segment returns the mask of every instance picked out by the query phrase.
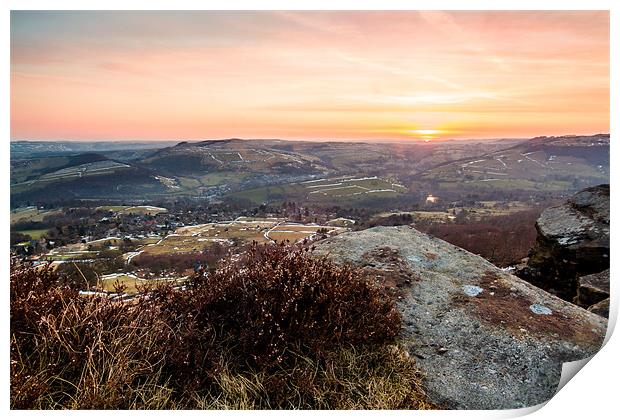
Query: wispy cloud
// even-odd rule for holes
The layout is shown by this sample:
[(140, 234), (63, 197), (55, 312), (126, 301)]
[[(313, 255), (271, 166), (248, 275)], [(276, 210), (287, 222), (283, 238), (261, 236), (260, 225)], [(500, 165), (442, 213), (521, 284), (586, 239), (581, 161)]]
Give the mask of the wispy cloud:
[(441, 133), (520, 136), (572, 132), (609, 131), (609, 18), (607, 12), (241, 12), (13, 12), (11, 28), (11, 138), (196, 138), (238, 136), (259, 137), (365, 138), (388, 134), (406, 137), (408, 132), (441, 129)]

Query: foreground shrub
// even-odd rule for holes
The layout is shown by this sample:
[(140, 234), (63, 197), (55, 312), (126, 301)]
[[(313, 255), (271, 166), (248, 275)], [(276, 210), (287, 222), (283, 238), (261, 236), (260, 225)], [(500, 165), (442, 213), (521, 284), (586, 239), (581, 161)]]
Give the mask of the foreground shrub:
[(228, 258), (215, 273), (198, 275), (182, 289), (166, 285), (147, 292), (130, 302), (79, 296), (77, 288), (50, 269), (21, 269), (15, 266), (11, 269), (11, 408), (402, 408), (427, 408), (413, 362), (391, 347), (400, 328), (400, 320), (392, 302), (366, 281), (360, 272), (348, 267), (340, 267), (324, 259), (313, 259), (303, 251), (280, 247), (254, 247), (240, 259)]
[(11, 278), (11, 408), (75, 407), (86, 408), (106, 408), (127, 407), (127, 390), (138, 388), (145, 382), (152, 381), (158, 367), (150, 345), (155, 339), (157, 328), (162, 323), (148, 310), (129, 309), (126, 304), (103, 297), (89, 298), (80, 297), (78, 289), (61, 278), (49, 266), (42, 269), (20, 269), (12, 266)]
[(170, 348), (167, 355), (175, 371), (185, 370), (189, 376), (192, 371), (212, 370), (204, 364), (212, 361), (208, 354), (214, 350), (208, 345), (211, 341), (218, 347), (226, 347), (226, 353), (238, 366), (266, 369), (285, 362), (290, 348), (319, 360), (328, 357), (332, 351), (344, 345), (361, 346), (381, 345), (393, 341), (400, 328), (400, 317), (391, 300), (384, 296), (359, 272), (348, 266), (339, 266), (325, 259), (313, 259), (302, 250), (292, 251), (283, 246), (253, 247), (240, 262), (231, 261), (210, 275), (197, 276), (186, 292), (161, 289), (154, 294), (161, 309), (161, 315), (178, 328), (171, 332), (176, 338), (174, 348)]

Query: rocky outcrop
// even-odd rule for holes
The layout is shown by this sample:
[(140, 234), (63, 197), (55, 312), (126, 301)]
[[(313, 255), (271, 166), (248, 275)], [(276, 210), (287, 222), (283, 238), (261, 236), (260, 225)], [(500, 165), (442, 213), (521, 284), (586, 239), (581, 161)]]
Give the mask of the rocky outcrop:
[(584, 307), (589, 307), (609, 298), (610, 294), (610, 270), (608, 269), (599, 273), (583, 276), (578, 278), (578, 287), (577, 296), (574, 303)]
[(315, 243), (314, 254), (327, 256), (340, 263), (350, 263), (362, 267), (395, 298), (403, 320), (402, 341), (426, 377), (425, 383), (430, 399), (446, 408), (463, 409), (505, 409), (532, 406), (550, 399), (555, 392), (560, 379), (562, 363), (590, 357), (600, 348), (606, 331), (605, 319), (548, 293), (518, 278), (499, 269), (480, 257), (407, 226), (371, 228), (363, 231), (347, 233)]
[(536, 224), (538, 235), (537, 241), (530, 253), (527, 265), (516, 272), (518, 276), (566, 300), (574, 301), (578, 291), (578, 277), (599, 272), (609, 268), (609, 219), (610, 207), (609, 196), (610, 192), (609, 185), (600, 185), (582, 190), (562, 205), (549, 208), (542, 213)]
[(595, 304), (588, 307), (588, 311), (590, 311), (600, 316), (607, 318), (609, 318), (609, 312), (610, 298), (601, 301)]

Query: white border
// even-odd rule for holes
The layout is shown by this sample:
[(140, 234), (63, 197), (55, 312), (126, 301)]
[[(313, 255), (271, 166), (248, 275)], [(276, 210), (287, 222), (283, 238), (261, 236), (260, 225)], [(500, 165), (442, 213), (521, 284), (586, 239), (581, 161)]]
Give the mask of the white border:
[[(180, 0), (174, 1), (152, 0), (55, 0), (9, 0), (3, 2), (1, 33), (3, 46), (7, 46), (4, 56), (1, 111), (3, 132), (6, 143), (2, 155), (5, 180), (2, 185), (4, 201), (3, 225), (5, 257), (0, 259), (6, 282), (2, 295), (4, 314), (2, 321), (2, 336), (6, 339), (9, 335), (8, 257), (9, 198), (9, 150), (10, 128), (9, 109), (10, 57), (8, 53), (10, 42), (10, 23), (9, 10), (132, 10), (143, 9), (166, 10), (334, 10), (611, 10), (611, 132), (613, 140), (618, 132), (618, 77), (619, 71), (620, 11), (619, 2), (608, 0), (571, 1), (529, 0), (467, 0), (437, 0), (433, 1), (407, 0), (359, 1), (321, 0), (287, 0), (252, 1), (248, 0), (212, 1)], [(617, 337), (611, 337), (604, 349), (543, 408), (535, 412), (531, 418), (559, 417), (563, 419), (608, 418), (608, 413), (617, 412), (615, 387), (617, 383), (619, 346)], [(516, 417), (533, 410), (520, 410), (481, 412), (468, 411), (440, 412), (389, 412), (372, 411), (351, 413), (335, 412), (320, 412), (320, 416), (333, 416), (352, 415), (365, 417), (392, 416), (401, 418), (413, 416), (431, 417), (488, 418)], [(193, 416), (234, 417), (249, 415), (268, 419), (288, 417), (291, 412), (208, 412), (116, 412), (114, 416), (151, 418), (172, 415)], [(3, 386), (3, 407), (9, 415), (38, 418), (43, 413), (33, 412), (8, 412), (9, 380), (8, 343), (4, 342), (0, 376)], [(62, 416), (108, 416), (107, 412), (45, 412), (45, 416), (53, 417)], [(616, 174), (613, 163), (620, 162), (616, 146), (611, 146), (611, 183), (616, 184)], [(617, 318), (618, 307), (617, 288), (612, 280), (612, 319)], [(616, 277), (616, 241), (612, 234), (612, 278)], [(295, 412), (296, 416), (314, 418), (318, 412)], [(618, 208), (616, 196), (612, 194), (612, 214)]]
[(363, 0), (352, 1), (340, 0), (263, 0), (259, 1), (253, 0), (203, 1), (193, 0), (89, 0), (7, 0), (8, 9), (21, 10), (134, 10), (142, 9), (151, 10), (334, 10), (610, 10), (614, 1), (610, 0), (566, 0), (562, 1), (544, 0), (505, 0), (501, 1), (485, 0), (386, 0), (379, 1)]

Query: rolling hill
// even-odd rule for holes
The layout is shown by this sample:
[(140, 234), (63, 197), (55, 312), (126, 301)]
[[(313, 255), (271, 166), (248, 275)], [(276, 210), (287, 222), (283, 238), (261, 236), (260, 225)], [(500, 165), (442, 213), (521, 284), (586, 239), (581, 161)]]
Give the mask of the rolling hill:
[(475, 158), (462, 159), (439, 165), (422, 172), (416, 177), (418, 181), (431, 182), (437, 190), (459, 188), (469, 190), (488, 189), (492, 188), (510, 190), (514, 189), (538, 191), (560, 191), (577, 189), (584, 185), (593, 185), (609, 181), (609, 134), (589, 136), (538, 137), (506, 149), (484, 154)]
[[(456, 141), (433, 143), (398, 143), (326, 142), (230, 139), (180, 143), (159, 149), (113, 150), (96, 153), (70, 154), (30, 158), (13, 157), (11, 161), (11, 205), (75, 199), (100, 199), (146, 201), (156, 198), (179, 197), (197, 198), (234, 197), (258, 203), (288, 199), (305, 201), (362, 203), (368, 198), (397, 196), (412, 191), (452, 192), (517, 190), (524, 191), (572, 191), (580, 187), (609, 181), (609, 134), (590, 136), (537, 137), (526, 141), (513, 139), (490, 141)], [(304, 182), (318, 180), (329, 187), (311, 194)], [(342, 181), (346, 177), (365, 181)]]

